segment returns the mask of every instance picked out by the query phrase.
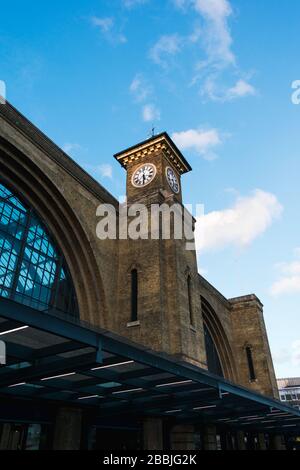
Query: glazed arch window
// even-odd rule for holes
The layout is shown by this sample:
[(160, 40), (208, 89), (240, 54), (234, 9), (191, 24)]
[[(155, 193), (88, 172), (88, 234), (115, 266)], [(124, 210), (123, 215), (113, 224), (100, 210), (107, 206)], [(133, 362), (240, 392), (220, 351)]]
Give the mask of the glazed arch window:
[(137, 269), (132, 269), (131, 272), (131, 321), (134, 322), (138, 320), (138, 273)]
[(44, 223), (35, 211), (10, 188), (5, 183), (0, 181), (0, 296), (31, 307), (37, 310), (50, 312), (56, 310), (77, 317), (79, 316), (77, 300), (72, 280), (64, 257), (50, 235)]
[(253, 359), (252, 347), (250, 346), (246, 346), (246, 348), (245, 348), (247, 360), (249, 373), (249, 377), (250, 381), (254, 381), (256, 380), (256, 376)]
[(204, 335), (207, 363), (208, 371), (221, 377), (224, 377), (224, 375), (219, 356), (217, 349), (211, 334), (208, 328), (204, 322), (203, 328), (204, 326)]

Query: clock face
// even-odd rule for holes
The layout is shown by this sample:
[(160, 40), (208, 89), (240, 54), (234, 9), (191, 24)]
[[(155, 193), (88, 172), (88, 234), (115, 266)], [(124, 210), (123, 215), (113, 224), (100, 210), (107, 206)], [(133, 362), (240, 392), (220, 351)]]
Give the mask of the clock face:
[(180, 190), (179, 182), (177, 177), (175, 173), (172, 168), (168, 167), (166, 169), (166, 175), (168, 183), (170, 187), (174, 193), (178, 194)]
[(156, 167), (152, 164), (148, 163), (141, 166), (133, 173), (132, 180), (132, 184), (136, 187), (143, 187), (149, 184), (154, 178), (156, 174)]

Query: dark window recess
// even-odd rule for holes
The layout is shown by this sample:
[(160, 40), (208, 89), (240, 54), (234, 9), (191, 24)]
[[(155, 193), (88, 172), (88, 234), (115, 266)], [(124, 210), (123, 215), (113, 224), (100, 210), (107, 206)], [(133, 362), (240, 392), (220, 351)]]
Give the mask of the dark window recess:
[(251, 381), (255, 381), (256, 380), (256, 376), (254, 366), (253, 360), (252, 351), (251, 347), (246, 347), (246, 353), (248, 365), (249, 371), (249, 377)]
[(138, 320), (138, 273), (136, 269), (131, 270), (131, 321), (133, 322)]
[(59, 310), (73, 316), (79, 317), (77, 301), (74, 286), (63, 255), (52, 239), (45, 225), (34, 210), (24, 202), (10, 189), (4, 184), (0, 182), (0, 297), (4, 297), (41, 311)]
[(208, 371), (221, 377), (224, 377), (223, 371), (221, 365), (218, 353), (215, 345), (211, 335), (206, 325), (204, 325), (205, 349), (206, 348), (207, 363)]
[(194, 317), (193, 313), (192, 296), (192, 286), (191, 278), (190, 274), (187, 278), (187, 282), (188, 298), (188, 304), (190, 320), (190, 323), (193, 327), (194, 325)]

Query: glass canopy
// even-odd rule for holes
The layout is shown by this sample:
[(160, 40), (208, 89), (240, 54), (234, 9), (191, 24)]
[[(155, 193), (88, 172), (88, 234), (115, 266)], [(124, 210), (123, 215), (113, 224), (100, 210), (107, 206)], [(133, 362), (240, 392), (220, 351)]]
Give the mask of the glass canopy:
[(74, 287), (63, 256), (51, 238), (45, 226), (33, 209), (29, 207), (10, 189), (4, 184), (0, 182), (0, 296), (16, 301), (42, 311), (60, 310), (73, 316), (78, 316), (78, 307)]

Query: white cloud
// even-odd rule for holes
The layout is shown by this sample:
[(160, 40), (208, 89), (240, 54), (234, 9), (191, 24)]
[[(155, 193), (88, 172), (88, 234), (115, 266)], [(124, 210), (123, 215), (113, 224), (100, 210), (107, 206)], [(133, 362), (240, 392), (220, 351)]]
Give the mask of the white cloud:
[(181, 50), (183, 39), (177, 34), (172, 35), (165, 35), (160, 37), (160, 38), (150, 50), (150, 58), (156, 63), (162, 66), (167, 66), (167, 57), (176, 55)]
[(270, 193), (258, 189), (253, 191), (251, 195), (247, 197), (238, 197), (233, 207), (224, 210), (211, 212), (202, 216), (197, 219), (196, 230), (196, 241), (197, 249), (201, 252), (222, 249), (228, 246), (244, 247), (248, 245), (267, 230), (275, 220), (280, 216), (283, 209), (276, 196)]
[(207, 160), (211, 160), (216, 158), (216, 154), (212, 150), (223, 142), (220, 134), (217, 129), (191, 129), (189, 130), (180, 132), (176, 132), (172, 134), (172, 138), (176, 144), (182, 151), (187, 150), (191, 150), (196, 152)]
[(289, 348), (283, 348), (277, 351), (272, 355), (273, 357), (274, 363), (279, 365), (280, 364), (288, 363), (293, 365), (294, 366), (300, 366), (300, 340), (296, 340), (291, 343), (291, 344)]
[(152, 88), (150, 84), (147, 81), (142, 74), (137, 74), (132, 81), (129, 88), (130, 92), (134, 97), (137, 102), (142, 102), (149, 97), (152, 93)]
[(290, 355), (287, 349), (283, 348), (279, 349), (272, 353), (272, 357), (275, 365), (283, 364), (289, 362), (290, 358)]
[(102, 177), (112, 178), (113, 174), (113, 170), (111, 165), (109, 164), (101, 164), (96, 167), (96, 172), (100, 174), (101, 178)]
[(200, 82), (200, 95), (214, 101), (224, 102), (229, 101), (247, 96), (254, 96), (256, 92), (255, 88), (247, 80), (240, 78), (233, 86), (225, 85), (228, 78), (228, 73), (226, 76), (226, 82), (224, 72), (229, 70), (235, 74), (238, 72), (236, 56), (233, 51), (233, 39), (230, 27), (230, 20), (233, 16), (233, 9), (229, 0), (173, 0), (174, 6), (183, 11), (190, 9), (196, 13), (196, 17), (201, 19), (201, 27), (197, 25), (194, 32), (187, 38), (183, 38), (184, 45), (193, 44), (199, 44), (202, 53), (202, 57), (195, 66), (195, 72), (190, 84), (194, 85)]
[(271, 295), (276, 297), (277, 296), (285, 294), (291, 294), (300, 293), (300, 276), (292, 276), (288, 277), (284, 277), (274, 282), (272, 286), (270, 291)]
[[(273, 283), (270, 289), (270, 294), (275, 297), (282, 295), (291, 294), (295, 294), (300, 293), (300, 259), (296, 259), (290, 262), (284, 262), (276, 264), (276, 268), (280, 270), (281, 276), (278, 280)], [(300, 255), (299, 248), (296, 248), (295, 252), (295, 256), (299, 257)]]
[(85, 163), (83, 165), (87, 172), (88, 172), (96, 178), (98, 177), (105, 178), (110, 178), (110, 180), (113, 176), (113, 169), (111, 165), (109, 164), (92, 165), (92, 164)]
[(148, 104), (144, 106), (142, 111), (143, 119), (145, 122), (149, 122), (153, 121), (160, 120), (160, 110), (154, 105), (152, 104)]
[(233, 13), (231, 5), (228, 0), (173, 0), (174, 5), (180, 9), (192, 8), (195, 12), (201, 16), (204, 21), (203, 32), (201, 39), (201, 43), (207, 55), (206, 65), (212, 64), (225, 65), (229, 64), (234, 65), (236, 60), (231, 48), (233, 42), (230, 29), (228, 22)]
[(134, 7), (140, 5), (144, 4), (148, 2), (148, 0), (122, 0), (123, 5), (127, 8), (129, 9)]
[(227, 100), (230, 100), (247, 96), (253, 96), (257, 93), (255, 89), (251, 84), (246, 81), (241, 79), (237, 81), (237, 82), (233, 87), (228, 89), (227, 94)]
[(235, 64), (235, 57), (231, 49), (232, 43), (232, 39), (228, 21), (233, 12), (230, 4), (228, 0), (194, 0), (193, 2), (195, 10), (202, 15), (202, 16), (206, 21), (204, 39), (205, 47), (209, 62), (215, 62), (223, 64)]
[(144, 102), (153, 95), (153, 89), (152, 87), (142, 74), (137, 74), (132, 81), (129, 88), (130, 92), (134, 98), (137, 103), (145, 103), (141, 110), (143, 121), (148, 122), (152, 122), (160, 120), (161, 114), (159, 108), (155, 104), (149, 103)]
[(214, 74), (207, 77), (204, 82), (201, 91), (201, 95), (209, 98), (210, 100), (215, 101), (226, 102), (245, 97), (250, 96), (256, 96), (257, 92), (254, 86), (247, 81), (242, 79), (238, 80), (233, 87), (227, 88), (218, 82), (217, 78), (215, 74)]
[(77, 155), (87, 150), (80, 145), (81, 144), (66, 142), (62, 147), (63, 151), (69, 155), (75, 158), (86, 171), (91, 174), (95, 177), (99, 176), (103, 178), (113, 178), (113, 167), (109, 164), (105, 164), (95, 165), (87, 163), (83, 160), (82, 156), (80, 157)]
[(127, 40), (124, 34), (120, 33), (115, 26), (115, 23), (114, 18), (110, 17), (98, 17), (94, 16), (90, 18), (90, 20), (91, 24), (99, 29), (107, 41), (108, 41), (114, 44), (126, 43), (128, 41)]
[(299, 274), (300, 276), (300, 260), (296, 261), (295, 261), (288, 263), (281, 263), (276, 266), (279, 267), (284, 274), (296, 275)]
[(95, 16), (91, 18), (91, 21), (93, 25), (99, 27), (102, 33), (106, 33), (110, 31), (113, 28), (114, 24), (114, 19), (110, 17), (100, 18)]
[(73, 143), (67, 142), (62, 146), (62, 150), (66, 153), (70, 155), (74, 155), (75, 153), (83, 149), (82, 148), (81, 145), (77, 143)]

